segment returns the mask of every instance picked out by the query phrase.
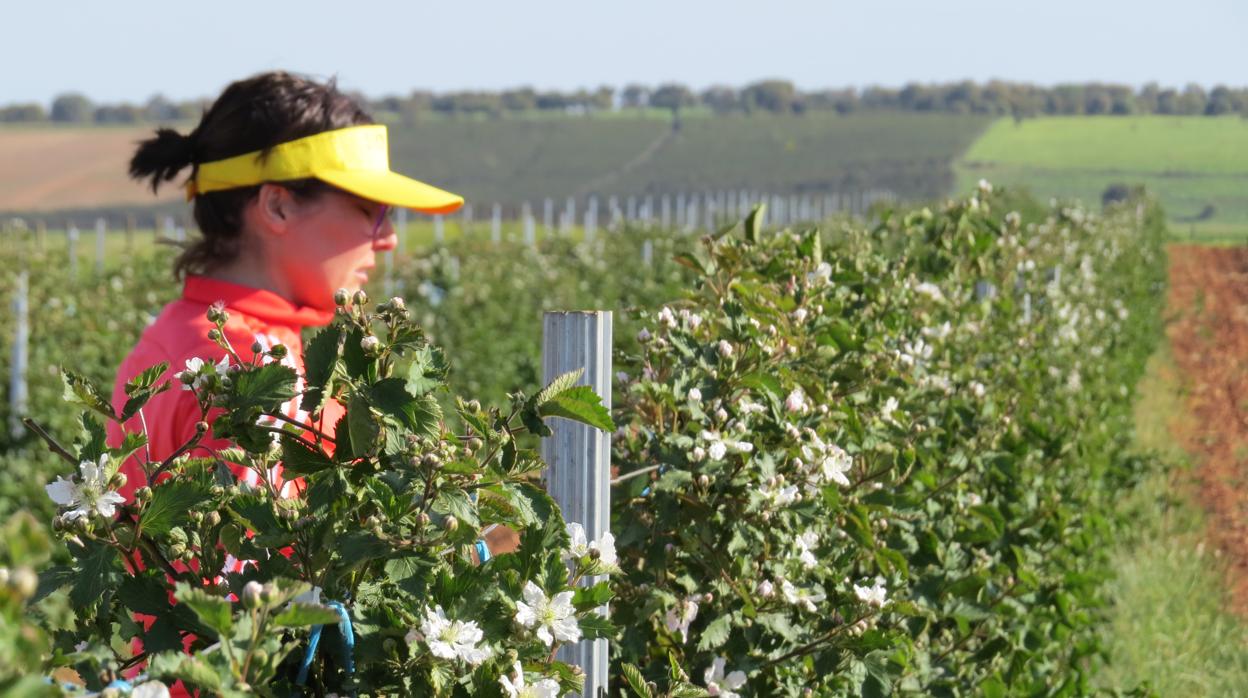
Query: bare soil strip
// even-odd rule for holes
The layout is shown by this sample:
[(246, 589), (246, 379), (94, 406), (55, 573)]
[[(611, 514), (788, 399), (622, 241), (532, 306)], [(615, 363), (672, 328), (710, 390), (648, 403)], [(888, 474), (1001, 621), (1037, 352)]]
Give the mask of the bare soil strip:
[(1191, 419), (1175, 434), (1196, 460), (1198, 498), (1208, 514), (1208, 536), (1228, 557), (1228, 582), (1235, 612), (1248, 617), (1248, 247), (1221, 247), (1174, 245), (1169, 250), (1168, 336), (1182, 380)]

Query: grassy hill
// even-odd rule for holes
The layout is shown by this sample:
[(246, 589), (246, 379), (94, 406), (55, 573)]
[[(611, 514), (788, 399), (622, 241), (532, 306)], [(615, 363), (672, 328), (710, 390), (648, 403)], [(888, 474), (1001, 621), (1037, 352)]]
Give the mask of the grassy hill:
[[(689, 115), (676, 132), (668, 119), (620, 116), (482, 120), (435, 120), (390, 128), (393, 167), (463, 194), (482, 210), (495, 201), (509, 204), (593, 193), (621, 196), (740, 188), (775, 193), (859, 191), (865, 189), (890, 189), (906, 199), (943, 195), (953, 187), (952, 163), (990, 122), (985, 117), (883, 113), (846, 116), (816, 112), (802, 116), (759, 115), (727, 117)], [(74, 129), (0, 127), (0, 212), (14, 213), (82, 209), (132, 210), (157, 203), (150, 193), (124, 177), (125, 162), (135, 142), (151, 130), (128, 128)], [(164, 210), (180, 210), (175, 190), (167, 189), (160, 201)]]
[(1097, 202), (1109, 184), (1144, 185), (1161, 197), (1176, 233), (1208, 237), (1241, 236), (1248, 233), (1248, 159), (1248, 120), (1237, 117), (1220, 118), (1151, 116), (1131, 117), (1080, 116), (1041, 118), (1017, 123), (1009, 119), (998, 120), (989, 127), (956, 164), (959, 187), (966, 187), (982, 177), (996, 183), (1027, 186), (1036, 195), (1079, 198), (1087, 202)]

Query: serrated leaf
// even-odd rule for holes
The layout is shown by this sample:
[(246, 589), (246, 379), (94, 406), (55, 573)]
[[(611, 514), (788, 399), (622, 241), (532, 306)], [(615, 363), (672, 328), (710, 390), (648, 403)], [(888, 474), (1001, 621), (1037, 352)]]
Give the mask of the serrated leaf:
[(755, 205), (745, 219), (744, 228), (744, 233), (746, 241), (753, 243), (757, 243), (760, 238), (765, 217), (766, 204), (761, 203)]
[(292, 369), (278, 363), (271, 363), (251, 370), (245, 370), (233, 375), (233, 387), (229, 393), (228, 403), (231, 408), (241, 410), (257, 407), (266, 412), (274, 412), (280, 407), (281, 403), (295, 397), (296, 372)]
[(548, 401), (538, 405), (539, 414), (544, 417), (559, 417), (582, 423), (607, 432), (614, 432), (615, 425), (606, 407), (602, 405), (601, 398), (588, 386), (577, 386), (562, 392)]
[(425, 345), (414, 353), (413, 361), (408, 370), (405, 388), (411, 394), (418, 397), (424, 395), (442, 385), (448, 372), (446, 360), (441, 350), (436, 347)]
[(387, 378), (370, 387), (371, 404), (384, 414), (389, 416), (415, 433), (436, 438), (440, 433), (441, 409), (435, 398), (429, 395), (413, 395), (408, 388), (409, 383), (397, 378)]
[(301, 627), (313, 625), (337, 625), (340, 621), (340, 617), (337, 611), (331, 608), (317, 604), (293, 603), (272, 618), (272, 623), (279, 627)]
[(621, 664), (621, 669), (626, 681), (633, 692), (638, 698), (654, 698), (653, 694), (648, 685), (644, 677), (636, 666), (628, 663)]
[(171, 387), (170, 381), (156, 384), (169, 368), (169, 364), (165, 361), (141, 372), (125, 384), (124, 391), (128, 398), (119, 417), (121, 421), (127, 420), (138, 412), (152, 397), (163, 392)]
[(304, 367), (306, 386), (300, 408), (308, 414), (314, 414), (321, 410), (329, 393), (330, 384), (338, 358), (339, 342), (341, 335), (341, 328), (335, 324), (322, 329), (307, 343), (304, 353)]
[(351, 398), (347, 408), (346, 418), (353, 454), (357, 457), (364, 457), (375, 455), (378, 449), (381, 432), (381, 422), (374, 413), (366, 397), (361, 393), (356, 392)]
[(63, 399), (68, 402), (93, 411), (113, 421), (117, 421), (118, 417), (113, 410), (109, 401), (94, 384), (70, 369), (62, 368), (62, 379), (64, 386)]
[(337, 467), (336, 463), (318, 447), (294, 436), (282, 438), (282, 463), (284, 472), (289, 476), (296, 475), (309, 475), (330, 468)]
[(142, 529), (145, 534), (158, 536), (168, 532), (173, 526), (178, 517), (186, 516), (190, 509), (207, 498), (208, 493), (190, 481), (168, 480), (153, 488), (151, 501), (143, 511), (141, 522)]
[(205, 626), (215, 631), (220, 635), (228, 637), (232, 628), (232, 607), (230, 602), (223, 598), (210, 595), (201, 589), (191, 587), (184, 582), (177, 582), (175, 593), (175, 599), (180, 603), (191, 609)]
[(732, 617), (729, 613), (717, 617), (709, 623), (702, 632), (698, 642), (698, 651), (707, 651), (721, 647), (727, 642), (731, 632), (731, 625)]
[(567, 372), (557, 377), (546, 386), (535, 396), (534, 401), (539, 407), (553, 398), (575, 386), (577, 382), (584, 373), (584, 368), (578, 368)]
[(459, 520), (460, 524), (475, 528), (479, 526), (479, 522), (475, 506), (464, 491), (456, 489), (450, 489), (439, 492), (432, 508), (436, 512), (454, 516)]
[(84, 412), (79, 415), (82, 428), (82, 432), (76, 444), (78, 448), (78, 456), (80, 460), (90, 461), (94, 463), (98, 462), (100, 456), (107, 452), (106, 438), (106, 432), (102, 424), (89, 412)]
[(584, 639), (590, 639), (605, 638), (612, 639), (618, 634), (618, 628), (609, 619), (595, 614), (591, 614), (578, 620)]

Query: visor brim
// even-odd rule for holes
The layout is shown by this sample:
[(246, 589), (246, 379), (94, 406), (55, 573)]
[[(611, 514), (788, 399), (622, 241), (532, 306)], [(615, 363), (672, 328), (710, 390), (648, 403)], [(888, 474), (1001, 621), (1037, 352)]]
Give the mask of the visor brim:
[(430, 214), (443, 214), (455, 211), (463, 205), (463, 197), (391, 171), (377, 172), (337, 170), (317, 172), (315, 176), (319, 179), (363, 198), (393, 206)]

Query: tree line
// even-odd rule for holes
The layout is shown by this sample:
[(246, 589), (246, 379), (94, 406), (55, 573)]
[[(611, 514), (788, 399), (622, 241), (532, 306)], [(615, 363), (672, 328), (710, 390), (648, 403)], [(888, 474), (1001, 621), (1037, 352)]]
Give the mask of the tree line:
[[(522, 87), (492, 91), (458, 91), (439, 93), (423, 90), (377, 98), (354, 95), (375, 113), (413, 122), (427, 115), (502, 117), (506, 115), (538, 112), (576, 114), (652, 109), (666, 110), (678, 117), (682, 110), (697, 108), (719, 115), (760, 113), (801, 114), (808, 112), (848, 113), (882, 111), (1007, 115), (1020, 119), (1044, 115), (1129, 115), (1134, 114), (1203, 115), (1248, 114), (1248, 88), (1191, 84), (1182, 88), (1164, 87), (1151, 83), (1139, 88), (1102, 82), (1048, 86), (1001, 81), (934, 84), (909, 83), (900, 88), (882, 87), (801, 90), (788, 80), (763, 80), (740, 87), (717, 85), (698, 91), (677, 82), (658, 85), (629, 84), (619, 89), (610, 86), (564, 91)], [(90, 124), (149, 123), (197, 119), (206, 104), (204, 100), (173, 101), (157, 94), (144, 103), (94, 103), (81, 93), (67, 93), (56, 96), (48, 107), (36, 102), (10, 104), (0, 107), (0, 122)]]

